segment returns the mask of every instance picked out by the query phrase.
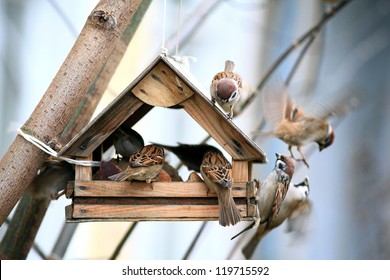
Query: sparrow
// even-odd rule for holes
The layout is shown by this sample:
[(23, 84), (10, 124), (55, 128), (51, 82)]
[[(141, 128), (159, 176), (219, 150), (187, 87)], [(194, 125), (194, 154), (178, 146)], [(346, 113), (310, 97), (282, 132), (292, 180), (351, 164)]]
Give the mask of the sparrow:
[(137, 150), (134, 154), (130, 156), (127, 168), (123, 171), (117, 174), (107, 177), (111, 180), (117, 181), (134, 180), (141, 181), (145, 181), (149, 183), (157, 176), (162, 169), (164, 162), (164, 149), (157, 145), (151, 144), (152, 145), (147, 145)]
[(234, 67), (235, 65), (233, 61), (227, 60), (225, 62), (225, 66), (224, 71), (218, 73), (213, 77), (210, 88), (211, 100), (214, 106), (216, 101), (228, 114), (228, 118), (231, 119), (233, 118), (233, 108), (236, 102), (239, 100), (242, 88), (242, 82), (240, 76), (233, 72)]
[(120, 154), (123, 158), (127, 159), (136, 151), (144, 146), (144, 141), (141, 135), (133, 129), (125, 130), (121, 128), (118, 128), (118, 129), (114, 131), (113, 136), (114, 138), (113, 143), (115, 148), (116, 154)]
[(261, 184), (256, 193), (257, 217), (253, 223), (231, 238), (233, 239), (250, 229), (257, 226), (263, 226), (265, 231), (273, 224), (279, 213), (282, 203), (285, 198), (289, 188), (290, 182), (294, 173), (295, 168), (294, 163), (290, 157), (276, 153), (276, 159), (274, 167), (272, 171)]
[(173, 152), (188, 169), (193, 171), (200, 172), (200, 167), (204, 156), (206, 152), (211, 151), (220, 152), (220, 150), (212, 145), (204, 144), (184, 144), (180, 143), (176, 146), (172, 146), (159, 144), (155, 144), (160, 146), (169, 151)]
[(232, 167), (228, 160), (224, 157), (222, 153), (217, 151), (208, 151), (204, 156), (200, 167), (200, 171), (204, 181), (209, 189), (217, 194), (219, 207), (219, 224), (222, 226), (234, 225), (241, 221), (242, 218), (231, 194), (232, 182)]
[(36, 198), (45, 198), (49, 197), (52, 199), (57, 199), (64, 194), (68, 181), (74, 180), (74, 166), (70, 164), (65, 161), (62, 161), (51, 159), (46, 160), (29, 186), (28, 191)]
[[(320, 151), (328, 147), (334, 142), (335, 136), (334, 130), (325, 118), (321, 117), (312, 116), (306, 113), (298, 106), (294, 103), (288, 95), (287, 88), (283, 85), (282, 88), (274, 90), (269, 90), (264, 93), (264, 110), (266, 119), (273, 127), (272, 131), (265, 134), (267, 135), (271, 135), (276, 137), (288, 144), (288, 149), (290, 153), (291, 157), (299, 161), (303, 161), (306, 166), (310, 167), (304, 155), (301, 150), (302, 146), (313, 142), (317, 143)], [(296, 159), (293, 154), (292, 149), (294, 145), (302, 157), (300, 159)]]
[(309, 195), (309, 181), (307, 176), (302, 183), (294, 184), (291, 183), (285, 198), (282, 203), (280, 209), (279, 213), (270, 226), (266, 228), (262, 225), (259, 226), (256, 231), (247, 243), (242, 249), (242, 253), (243, 253), (246, 259), (250, 259), (252, 256), (256, 248), (264, 236), (270, 232), (273, 229), (281, 225), (285, 221), (287, 220), (288, 224), (287, 232), (291, 232), (297, 230), (301, 230), (302, 222), (306, 220), (311, 211), (311, 203), (308, 197)]

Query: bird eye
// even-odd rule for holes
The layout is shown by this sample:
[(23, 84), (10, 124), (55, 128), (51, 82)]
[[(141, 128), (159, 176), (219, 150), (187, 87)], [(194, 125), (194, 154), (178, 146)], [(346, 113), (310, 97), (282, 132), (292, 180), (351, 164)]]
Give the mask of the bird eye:
[(280, 160), (277, 160), (275, 165), (280, 169), (284, 169), (286, 167), (286, 163)]
[(234, 91), (231, 96), (230, 99), (234, 99), (236, 97), (237, 93), (237, 91)]

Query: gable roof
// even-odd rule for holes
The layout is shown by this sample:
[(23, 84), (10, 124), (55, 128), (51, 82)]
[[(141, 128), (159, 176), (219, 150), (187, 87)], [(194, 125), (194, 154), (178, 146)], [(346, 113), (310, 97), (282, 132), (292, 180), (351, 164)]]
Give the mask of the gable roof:
[(191, 77), (182, 67), (166, 56), (159, 55), (134, 81), (91, 122), (86, 126), (66, 145), (60, 150), (59, 155), (84, 157), (89, 155), (121, 125), (131, 127), (136, 123), (155, 106), (166, 107), (179, 107), (183, 109), (235, 160), (243, 160), (261, 163), (268, 162), (265, 153), (216, 107), (211, 102), (196, 86), (196, 80)]

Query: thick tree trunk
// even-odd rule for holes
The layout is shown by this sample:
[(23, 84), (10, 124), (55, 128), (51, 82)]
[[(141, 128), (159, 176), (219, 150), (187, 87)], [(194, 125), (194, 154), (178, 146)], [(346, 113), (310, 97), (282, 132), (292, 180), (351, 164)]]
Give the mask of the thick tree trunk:
[[(23, 131), (53, 146), (65, 144), (58, 142), (57, 138), (63, 131), (84, 97), (98, 73), (107, 60), (142, 0), (124, 1), (101, 0), (92, 12), (74, 46), (44, 95), (32, 114), (22, 128)], [(2, 224), (35, 176), (37, 171), (47, 157), (45, 153), (28, 142), (18, 135), (0, 162), (0, 224)]]

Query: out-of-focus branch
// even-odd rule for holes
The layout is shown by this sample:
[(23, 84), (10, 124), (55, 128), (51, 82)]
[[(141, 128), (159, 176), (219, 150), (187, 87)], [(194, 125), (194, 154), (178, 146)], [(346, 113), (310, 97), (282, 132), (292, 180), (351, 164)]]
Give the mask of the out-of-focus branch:
[(73, 115), (61, 136), (61, 142), (66, 143), (70, 141), (90, 120), (100, 100), (107, 88), (109, 83), (125, 52), (139, 25), (151, 2), (151, 0), (143, 0), (139, 5), (122, 35), (116, 44), (114, 49), (107, 60), (98, 73), (94, 81), (89, 88), (79, 107)]
[(188, 260), (188, 258), (191, 254), (196, 244), (199, 239), (199, 238), (204, 230), (205, 226), (207, 225), (207, 221), (204, 221), (198, 231), (196, 235), (190, 245), (182, 259), (184, 260)]
[(328, 11), (324, 13), (320, 21), (306, 32), (284, 51), (271, 66), (262, 79), (259, 83), (256, 89), (248, 98), (242, 106), (242, 111), (250, 104), (259, 93), (262, 89), (265, 84), (271, 76), (275, 71), (288, 56), (297, 48), (308, 39), (314, 37), (322, 28), (325, 24), (327, 22), (347, 4), (353, 0), (343, 0), (338, 4)]
[(132, 223), (128, 230), (127, 230), (125, 234), (122, 238), (120, 242), (119, 242), (112, 255), (110, 258), (110, 260), (115, 260), (118, 256), (123, 247), (130, 235), (131, 235), (137, 224), (137, 222), (133, 222), (135, 223)]
[[(90, 15), (74, 46), (44, 95), (32, 114), (22, 128), (23, 131), (55, 147), (57, 136), (62, 132), (93, 81), (108, 58), (139, 5), (142, 1), (119, 1), (101, 0)], [(0, 162), (0, 224), (2, 224), (33, 179), (47, 157), (45, 153), (18, 135)]]
[(74, 170), (72, 166), (65, 162), (49, 161), (40, 174), (35, 178), (18, 204), (15, 212), (9, 224), (6, 232), (0, 244), (0, 253), (12, 259), (25, 259), (27, 256), (33, 244), (34, 240), (47, 209), (50, 203), (52, 194), (56, 194), (59, 190), (64, 189), (68, 182), (74, 178)]

